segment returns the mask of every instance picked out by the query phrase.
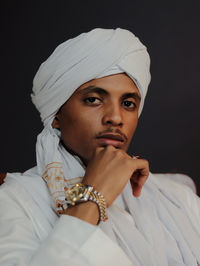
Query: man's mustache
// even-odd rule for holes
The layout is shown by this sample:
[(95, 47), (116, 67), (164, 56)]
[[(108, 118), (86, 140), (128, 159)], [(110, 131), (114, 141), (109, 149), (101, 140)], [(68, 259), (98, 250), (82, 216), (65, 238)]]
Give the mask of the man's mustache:
[(100, 137), (106, 134), (109, 133), (117, 134), (121, 136), (124, 142), (127, 142), (128, 140), (127, 136), (118, 129), (109, 128), (104, 131), (100, 132), (96, 135), (96, 138), (102, 138)]

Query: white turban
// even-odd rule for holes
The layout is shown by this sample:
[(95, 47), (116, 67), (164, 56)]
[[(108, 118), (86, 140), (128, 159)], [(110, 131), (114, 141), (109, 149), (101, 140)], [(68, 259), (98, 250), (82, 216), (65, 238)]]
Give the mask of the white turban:
[(87, 33), (83, 33), (76, 37), (65, 42), (58, 46), (52, 54), (40, 67), (34, 79), (33, 88), (32, 100), (36, 107), (39, 111), (44, 125), (51, 121), (52, 121), (60, 107), (64, 104), (79, 86), (93, 79), (123, 72), (127, 73), (135, 83), (139, 90), (142, 98), (140, 105), (139, 114), (141, 113), (143, 106), (145, 97), (150, 80), (150, 74), (149, 70), (150, 64), (150, 59), (145, 47), (134, 34), (127, 30), (117, 28), (116, 30), (110, 29), (103, 29), (97, 28)]
[(149, 70), (150, 62), (149, 56), (144, 45), (130, 31), (119, 28), (115, 30), (109, 29), (95, 29), (87, 33), (84, 33), (59, 45), (52, 54), (40, 67), (34, 79), (32, 100), (41, 115), (42, 120), (45, 126), (42, 132), (38, 136), (36, 145), (37, 165), (37, 171), (40, 176), (42, 175), (47, 184), (56, 204), (54, 207), (57, 211), (62, 211), (65, 205), (65, 201), (66, 191), (71, 184), (69, 180), (79, 176), (84, 176), (85, 171), (78, 158), (73, 156), (64, 149), (60, 142), (60, 131), (56, 129), (52, 128), (51, 124), (60, 107), (67, 101), (77, 88), (86, 82), (93, 79), (124, 72), (132, 78), (140, 92), (141, 98), (139, 113), (140, 114), (143, 108), (144, 100), (150, 80), (150, 74)]

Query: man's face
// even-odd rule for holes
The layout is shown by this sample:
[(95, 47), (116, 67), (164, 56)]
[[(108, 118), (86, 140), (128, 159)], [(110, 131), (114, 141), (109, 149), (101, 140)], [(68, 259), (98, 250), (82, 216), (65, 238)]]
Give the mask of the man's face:
[(53, 122), (53, 127), (60, 128), (61, 132), (61, 137), (64, 145), (70, 152), (79, 156), (83, 161), (87, 165), (91, 158), (93, 153), (97, 147), (109, 145), (113, 145), (117, 148), (127, 151), (129, 144), (137, 126), (138, 118), (138, 112), (140, 100), (140, 95), (138, 90), (134, 83), (127, 75), (123, 73), (92, 80), (80, 86), (69, 99), (61, 108)]

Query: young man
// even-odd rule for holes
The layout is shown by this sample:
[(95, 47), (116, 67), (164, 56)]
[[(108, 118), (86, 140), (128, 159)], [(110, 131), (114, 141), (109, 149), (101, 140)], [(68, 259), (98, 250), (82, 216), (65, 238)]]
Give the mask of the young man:
[(142, 110), (148, 85), (150, 81), (149, 64), (149, 57), (145, 47), (130, 31), (120, 29), (112, 30), (96, 29), (88, 33), (83, 34), (60, 45), (41, 66), (34, 79), (32, 99), (40, 113), (45, 128), (38, 137), (36, 146), (37, 166), (21, 174), (8, 174), (0, 194), (1, 225), (0, 230), (0, 265), (144, 265), (189, 265), (187, 266), (200, 265), (200, 201), (190, 188), (162, 176), (158, 177), (149, 173), (148, 161), (135, 157), (130, 157), (126, 152), (136, 128), (139, 116)]

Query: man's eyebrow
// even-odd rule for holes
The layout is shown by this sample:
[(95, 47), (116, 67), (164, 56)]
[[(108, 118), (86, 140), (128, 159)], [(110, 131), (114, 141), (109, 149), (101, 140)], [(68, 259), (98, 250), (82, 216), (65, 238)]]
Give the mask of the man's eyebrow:
[[(87, 87), (77, 91), (80, 94), (86, 95), (84, 94), (90, 93), (92, 92), (97, 93), (101, 95), (108, 95), (109, 93), (105, 89), (91, 85)], [(129, 93), (124, 93), (121, 98), (123, 99), (130, 98), (134, 98), (135, 100), (140, 102), (141, 101), (141, 97), (140, 97), (139, 93), (135, 92), (131, 93), (132, 92), (127, 92)]]
[(109, 93), (105, 90), (102, 88), (93, 86), (89, 86), (87, 87), (82, 89), (78, 91), (78, 93), (83, 94), (83, 95), (88, 93), (93, 92), (100, 94), (108, 95)]
[(122, 95), (122, 99), (130, 98), (134, 98), (135, 100), (140, 102), (141, 100), (141, 96), (136, 92), (132, 92), (134, 93), (126, 93)]

